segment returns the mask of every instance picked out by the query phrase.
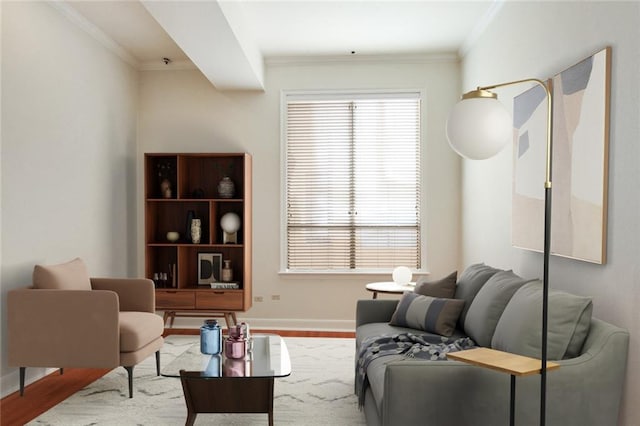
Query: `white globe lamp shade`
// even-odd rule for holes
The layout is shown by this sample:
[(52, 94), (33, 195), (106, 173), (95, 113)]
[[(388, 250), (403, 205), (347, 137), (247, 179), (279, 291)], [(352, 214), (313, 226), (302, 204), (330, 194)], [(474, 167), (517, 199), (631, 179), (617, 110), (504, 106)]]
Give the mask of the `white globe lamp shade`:
[(407, 285), (411, 282), (412, 276), (412, 272), (408, 267), (404, 266), (399, 266), (394, 269), (392, 273), (392, 277), (394, 282), (399, 285)]
[(225, 214), (221, 217), (220, 224), (223, 230), (228, 234), (232, 234), (238, 231), (240, 227), (241, 223), (240, 217), (236, 214), (231, 212)]
[(453, 150), (465, 158), (479, 160), (490, 158), (502, 150), (512, 136), (512, 121), (510, 115), (504, 107), (496, 98), (468, 98), (460, 101), (454, 106), (449, 115), (446, 126), (446, 132), (449, 143)]

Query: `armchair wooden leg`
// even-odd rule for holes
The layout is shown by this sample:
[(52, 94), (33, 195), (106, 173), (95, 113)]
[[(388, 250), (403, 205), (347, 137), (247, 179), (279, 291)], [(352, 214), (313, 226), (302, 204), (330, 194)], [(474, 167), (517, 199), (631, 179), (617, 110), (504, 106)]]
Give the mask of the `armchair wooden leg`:
[(59, 371), (61, 376), (62, 375), (64, 374), (64, 368), (60, 368)]
[(155, 356), (156, 360), (156, 364), (157, 376), (160, 376), (160, 350), (156, 351)]
[(24, 391), (25, 375), (26, 367), (20, 367), (19, 370), (20, 391), (20, 396), (22, 396), (24, 395)]
[(125, 366), (124, 368), (127, 370), (128, 374), (129, 397), (130, 398), (134, 397), (133, 396), (133, 371), (134, 367), (132, 366)]

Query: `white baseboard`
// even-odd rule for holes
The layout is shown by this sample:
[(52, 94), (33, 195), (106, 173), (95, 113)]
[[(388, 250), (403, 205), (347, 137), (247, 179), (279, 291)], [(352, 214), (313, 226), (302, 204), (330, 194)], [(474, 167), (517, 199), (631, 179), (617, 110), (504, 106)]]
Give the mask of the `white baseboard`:
[(316, 331), (334, 331), (355, 332), (355, 320), (328, 320), (306, 319), (273, 319), (249, 318), (239, 317), (238, 320), (247, 322), (252, 328), (259, 329), (293, 330)]
[[(0, 398), (4, 398), (10, 394), (19, 390), (19, 369), (15, 368), (14, 370), (7, 374), (0, 377)], [(56, 368), (40, 368), (35, 367), (31, 368), (26, 368), (25, 377), (25, 387), (30, 384), (57, 370)]]

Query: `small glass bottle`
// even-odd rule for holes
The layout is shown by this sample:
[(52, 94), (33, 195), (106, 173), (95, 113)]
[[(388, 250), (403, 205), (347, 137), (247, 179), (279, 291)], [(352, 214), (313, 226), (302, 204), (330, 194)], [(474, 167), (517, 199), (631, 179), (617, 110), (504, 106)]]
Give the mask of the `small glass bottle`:
[(154, 286), (157, 288), (161, 287), (160, 286), (160, 282), (159, 275), (157, 272), (153, 274), (153, 278)]
[(220, 327), (215, 319), (208, 319), (200, 329), (200, 333), (201, 353), (215, 355), (222, 353), (222, 333)]

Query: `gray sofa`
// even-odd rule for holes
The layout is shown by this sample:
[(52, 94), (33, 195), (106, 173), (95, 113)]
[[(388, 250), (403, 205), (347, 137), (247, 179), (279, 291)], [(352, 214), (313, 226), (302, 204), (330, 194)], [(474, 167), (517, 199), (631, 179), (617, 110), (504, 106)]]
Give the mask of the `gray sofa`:
[[(367, 425), (428, 426), (492, 426), (509, 423), (510, 375), (451, 360), (430, 360), (410, 359), (402, 355), (389, 355), (373, 358), (366, 368), (367, 385), (364, 391), (364, 409)], [(562, 367), (547, 374), (547, 425), (596, 426), (617, 424), (619, 407), (625, 378), (629, 333), (625, 330), (592, 317), (590, 299), (552, 290), (549, 299), (549, 359), (558, 362)], [(452, 299), (464, 300), (464, 306), (457, 319), (451, 338), (471, 337), (479, 345), (539, 358), (541, 303), (541, 284), (536, 281), (529, 282), (508, 271), (501, 271), (482, 264), (468, 267), (457, 281)], [(385, 299), (358, 300), (356, 316), (356, 356), (377, 337), (405, 333), (424, 334), (428, 332), (397, 320), (402, 311), (408, 311), (406, 293), (401, 301)], [(540, 375), (516, 378), (516, 425), (539, 425)], [(421, 288), (423, 294), (430, 292), (425, 283)], [(393, 316), (395, 325), (389, 324)]]

